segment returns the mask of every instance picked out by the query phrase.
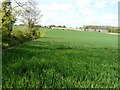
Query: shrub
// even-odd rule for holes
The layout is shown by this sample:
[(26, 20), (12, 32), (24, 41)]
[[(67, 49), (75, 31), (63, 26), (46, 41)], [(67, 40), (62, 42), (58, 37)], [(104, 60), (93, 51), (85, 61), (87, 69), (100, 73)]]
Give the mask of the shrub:
[(12, 35), (18, 40), (22, 43), (26, 41), (33, 39), (32, 38), (31, 32), (25, 31), (27, 32), (19, 30), (16, 30), (12, 32)]
[(11, 46), (15, 46), (21, 43), (25, 43), (24, 42), (32, 40), (37, 38), (42, 37), (45, 35), (46, 31), (46, 30), (39, 29), (38, 27), (37, 27), (30, 29), (26, 26), (14, 26), (13, 29), (12, 34), (11, 32), (12, 37), (10, 38), (6, 38), (6, 37), (2, 39), (5, 39), (3, 40), (8, 42), (4, 42), (3, 41), (2, 46), (3, 48), (7, 48)]
[(2, 46), (3, 50), (4, 49), (9, 47), (9, 44), (8, 43), (4, 43), (3, 41)]
[(46, 31), (47, 30), (44, 30), (40, 29), (36, 31), (35, 35), (37, 38), (42, 37), (45, 35)]

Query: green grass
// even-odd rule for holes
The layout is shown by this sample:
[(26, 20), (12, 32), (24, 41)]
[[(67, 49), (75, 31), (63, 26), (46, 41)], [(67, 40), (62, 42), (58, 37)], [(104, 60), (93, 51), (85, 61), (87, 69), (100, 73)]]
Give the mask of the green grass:
[(44, 88), (117, 88), (118, 86), (118, 58), (117, 60), (118, 54), (118, 48), (117, 35), (109, 35), (101, 33), (93, 32), (68, 31), (60, 30), (48, 30), (45, 36), (36, 40), (29, 42), (9, 50), (3, 52), (3, 88), (21, 88), (26, 87), (33, 88), (31, 87)]

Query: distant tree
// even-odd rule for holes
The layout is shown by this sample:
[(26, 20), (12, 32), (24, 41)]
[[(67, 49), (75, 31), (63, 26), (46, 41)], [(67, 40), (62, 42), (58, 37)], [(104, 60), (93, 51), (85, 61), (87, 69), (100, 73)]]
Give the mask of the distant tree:
[(44, 28), (47, 28), (47, 26), (44, 26)]
[(60, 25), (56, 26), (59, 27), (63, 27)]
[(64, 28), (66, 28), (65, 24), (63, 27)]
[(48, 28), (54, 27), (53, 26), (53, 25), (49, 25)]
[(33, 37), (35, 34), (35, 25), (36, 25), (40, 22), (41, 16), (42, 18), (41, 11), (36, 7), (38, 7), (36, 2), (32, 0), (28, 0), (24, 6), (21, 8), (24, 8), (21, 14), (21, 20), (24, 24), (28, 26), (28, 27), (33, 33)]
[(52, 25), (52, 27), (57, 27), (54, 25)]
[(85, 26), (83, 27), (85, 32), (86, 30), (87, 32), (88, 27), (89, 26)]

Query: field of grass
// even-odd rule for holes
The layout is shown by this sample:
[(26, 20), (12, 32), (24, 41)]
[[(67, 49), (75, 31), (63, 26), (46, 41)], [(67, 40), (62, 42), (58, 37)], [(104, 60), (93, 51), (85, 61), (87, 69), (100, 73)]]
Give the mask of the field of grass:
[(41, 38), (26, 43), (16, 47), (3, 52), (3, 68), (2, 66), (3, 72), (3, 78), (2, 85), (3, 83), (3, 88), (21, 88), (25, 87), (32, 88), (34, 87), (39, 88), (117, 88), (118, 86), (118, 39), (117, 41), (118, 36), (116, 35), (110, 35), (102, 33), (94, 32), (69, 31), (59, 30), (48, 30), (45, 36)]

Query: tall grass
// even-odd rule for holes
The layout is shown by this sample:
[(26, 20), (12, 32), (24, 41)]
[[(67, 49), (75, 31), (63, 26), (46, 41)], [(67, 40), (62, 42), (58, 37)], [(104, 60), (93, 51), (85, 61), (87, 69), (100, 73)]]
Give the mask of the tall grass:
[(15, 48), (7, 50), (9, 51), (3, 52), (3, 88), (56, 88), (118, 88), (119, 86), (118, 81), (119, 77), (118, 70), (118, 47), (117, 36), (113, 35), (109, 35), (101, 33), (83, 32), (73, 31), (53, 30), (48, 30), (44, 37), (25, 43)]

